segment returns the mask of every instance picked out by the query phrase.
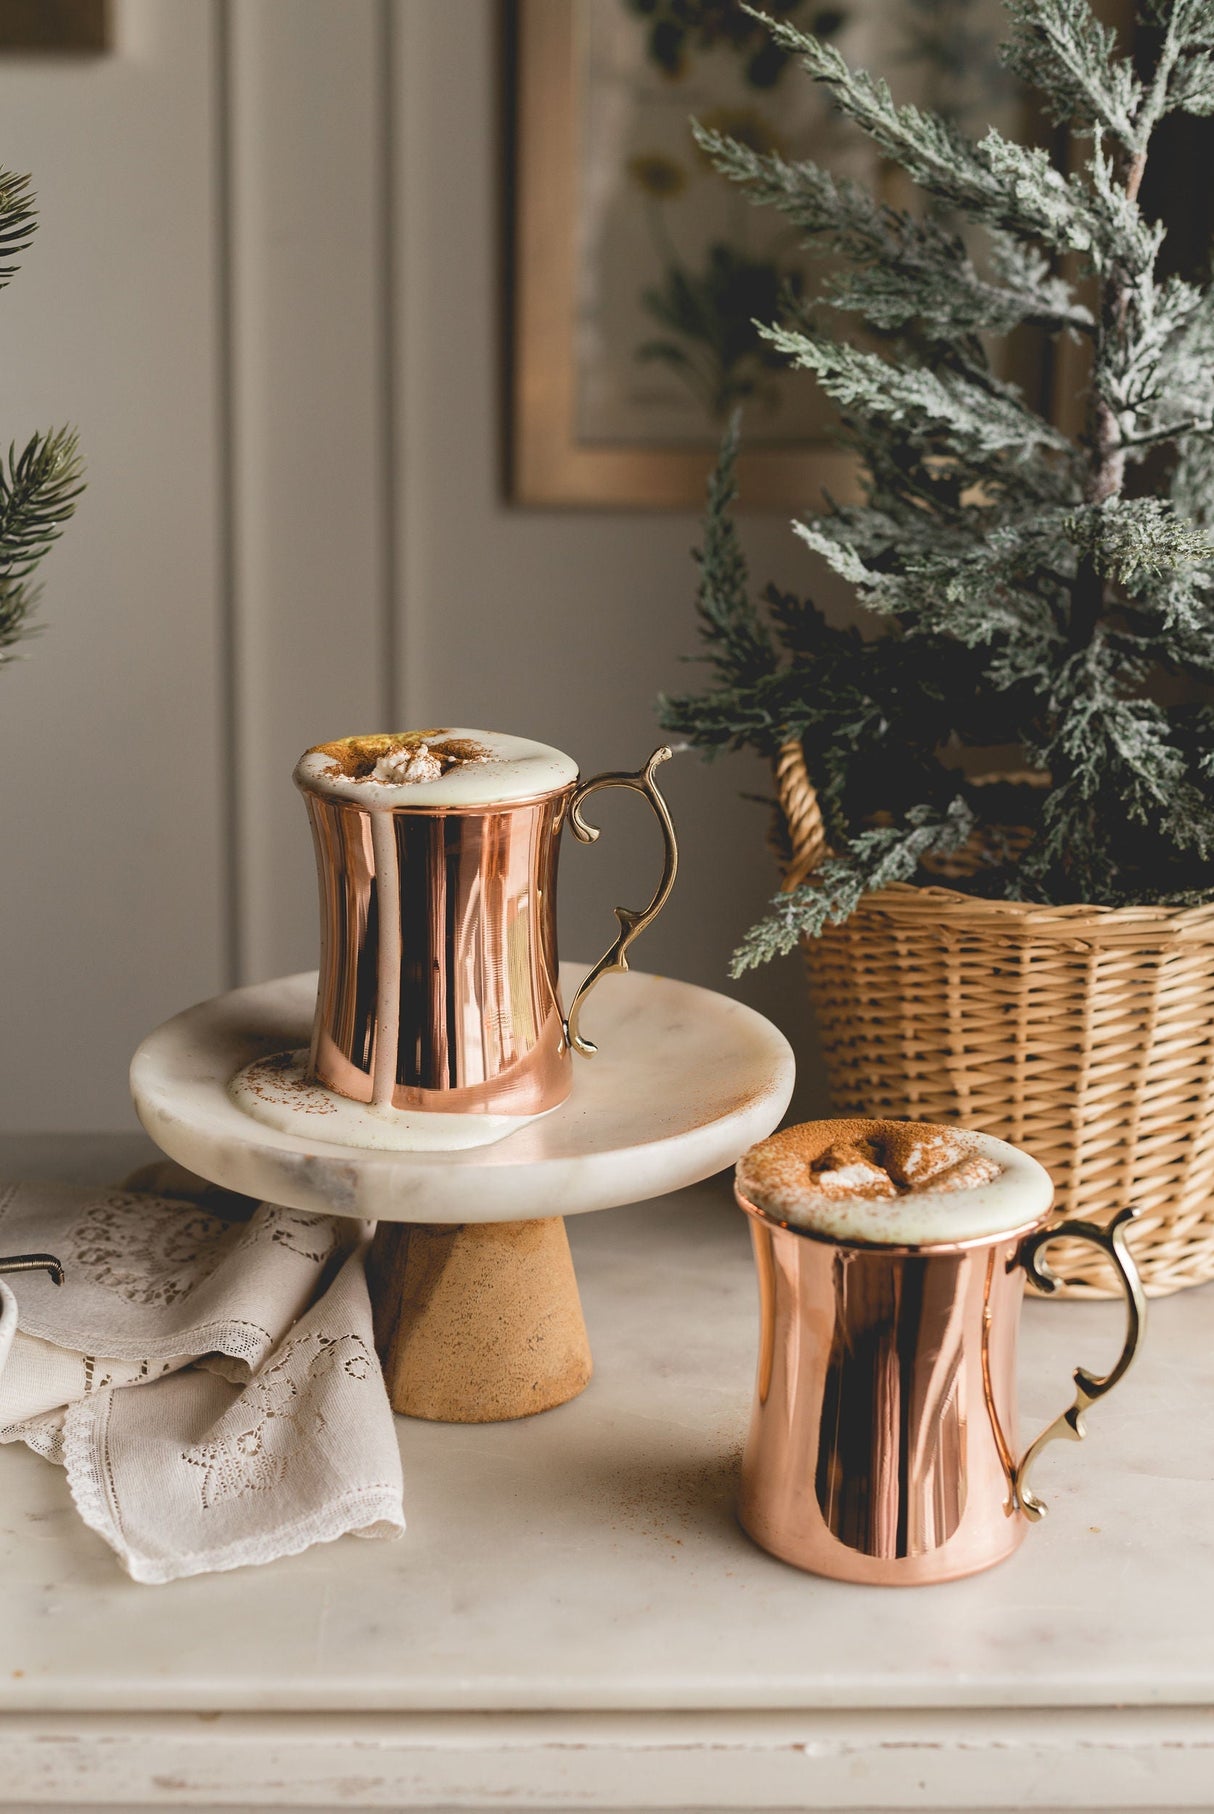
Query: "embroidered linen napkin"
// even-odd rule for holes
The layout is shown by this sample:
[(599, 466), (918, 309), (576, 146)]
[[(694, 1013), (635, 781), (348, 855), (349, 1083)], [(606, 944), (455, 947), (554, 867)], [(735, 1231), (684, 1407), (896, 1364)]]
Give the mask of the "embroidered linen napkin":
[(382, 1539), (404, 1531), (401, 1469), (394, 1424), (375, 1350), (365, 1270), (366, 1225), (226, 1196), (168, 1166), (150, 1169), (151, 1177), (172, 1177), (172, 1196), (125, 1187), (90, 1190), (43, 1184), (0, 1186), (0, 1251), (51, 1250), (66, 1267), (63, 1286), (38, 1273), (10, 1279), (19, 1305), (18, 1332), (0, 1378), (0, 1442), (20, 1440), (63, 1467), (82, 1519), (109, 1543), (134, 1580), (153, 1583), (275, 1559), (348, 1533)]

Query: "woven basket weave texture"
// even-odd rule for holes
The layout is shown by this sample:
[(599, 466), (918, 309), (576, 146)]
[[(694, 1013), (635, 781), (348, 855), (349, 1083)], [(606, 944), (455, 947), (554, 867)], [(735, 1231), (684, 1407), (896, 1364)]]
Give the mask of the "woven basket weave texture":
[[(1158, 1296), (1214, 1278), (1214, 907), (1056, 907), (976, 898), (947, 887), (898, 885), (871, 894), (845, 923), (803, 943), (836, 1112), (953, 1123), (1007, 1139), (1037, 1157), (1056, 1182), (1055, 1214), (1103, 1223), (1127, 1203), (1141, 1209), (1129, 1241), (1149, 1293)], [(781, 750), (775, 774), (791, 852), (784, 883), (789, 889), (808, 877), (827, 851), (822, 819), (799, 743)], [(1122, 1295), (1104, 1258), (1085, 1244), (1059, 1241), (1048, 1255), (1069, 1296)]]

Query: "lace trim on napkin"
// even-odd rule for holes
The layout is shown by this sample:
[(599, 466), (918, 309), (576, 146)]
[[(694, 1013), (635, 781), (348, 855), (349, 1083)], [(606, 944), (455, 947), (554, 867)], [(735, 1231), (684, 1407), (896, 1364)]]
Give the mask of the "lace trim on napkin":
[(243, 1566), (260, 1565), (300, 1553), (317, 1543), (327, 1543), (349, 1534), (367, 1540), (391, 1540), (404, 1533), (400, 1482), (373, 1482), (347, 1491), (314, 1511), (270, 1530), (255, 1532), (214, 1548), (175, 1553), (170, 1560), (158, 1560), (131, 1551), (116, 1511), (112, 1480), (106, 1464), (109, 1402), (69, 1407), (62, 1435), (63, 1456), (72, 1497), (83, 1521), (119, 1555), (133, 1580), (154, 1586), (206, 1572), (225, 1572)]

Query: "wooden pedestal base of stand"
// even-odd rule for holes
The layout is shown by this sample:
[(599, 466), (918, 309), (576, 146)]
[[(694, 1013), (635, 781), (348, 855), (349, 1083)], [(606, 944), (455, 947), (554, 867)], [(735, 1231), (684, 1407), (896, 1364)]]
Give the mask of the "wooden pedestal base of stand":
[(590, 1381), (592, 1361), (563, 1217), (535, 1221), (437, 1225), (380, 1223), (373, 1243), (369, 1271), (375, 1317), (375, 1336), (394, 1410), (427, 1420), (472, 1423), (514, 1419), (546, 1410), (577, 1396)]

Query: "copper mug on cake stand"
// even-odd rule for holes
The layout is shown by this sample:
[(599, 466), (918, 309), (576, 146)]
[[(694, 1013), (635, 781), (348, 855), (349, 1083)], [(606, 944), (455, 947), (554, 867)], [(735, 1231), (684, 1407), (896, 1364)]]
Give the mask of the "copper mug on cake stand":
[[(1123, 1209), (1105, 1226), (1077, 1220), (1049, 1222), (1052, 1182), (1031, 1157), (989, 1136), (970, 1136), (1027, 1185), (1019, 1224), (971, 1239), (898, 1246), (836, 1239), (774, 1218), (735, 1190), (750, 1223), (760, 1293), (760, 1353), (738, 1505), (741, 1525), (764, 1549), (804, 1570), (852, 1582), (901, 1586), (942, 1582), (986, 1569), (1013, 1553), (1046, 1508), (1028, 1482), (1041, 1448), (1056, 1438), (1082, 1438), (1085, 1412), (1122, 1379), (1137, 1350), (1145, 1317), (1145, 1295), (1124, 1235), (1135, 1210)], [(1047, 1294), (1058, 1285), (1044, 1251), (1060, 1237), (1090, 1242), (1108, 1255), (1125, 1295), (1129, 1319), (1123, 1349), (1114, 1367), (1101, 1377), (1077, 1368), (1074, 1402), (1018, 1455), (1016, 1377), (1018, 1328), (1026, 1279)]]
[[(678, 863), (673, 825), (654, 773), (671, 752), (659, 747), (641, 770), (580, 778), (574, 759), (549, 746), (498, 734), (446, 729), (397, 736), (349, 738), (308, 751), (296, 769), (314, 835), (321, 899), (321, 965), (306, 1083), (324, 1088), (331, 1114), (353, 1143), (389, 1145), (444, 1155), (436, 1163), (460, 1170), (460, 1152), (502, 1140), (560, 1106), (572, 1089), (574, 1057), (596, 1050), (579, 1029), (580, 1010), (598, 979), (628, 968), (628, 949), (669, 898)], [(375, 1336), (393, 1409), (430, 1420), (479, 1423), (532, 1414), (568, 1401), (589, 1383), (592, 1362), (564, 1221), (551, 1217), (504, 1222), (379, 1222), (368, 1263)], [(557, 956), (557, 866), (563, 827), (587, 844), (599, 836), (583, 812), (594, 793), (615, 787), (642, 793), (658, 818), (665, 845), (661, 880), (645, 909), (615, 908), (619, 935), (562, 1006)], [(468, 1159), (467, 1189), (474, 1195), (478, 1153)]]
[[(636, 772), (609, 772), (581, 782), (574, 760), (550, 746), (500, 734), (448, 729), (390, 736), (351, 737), (309, 750), (294, 771), (311, 821), (320, 887), (321, 962), (309, 1067), (312, 1077), (339, 1095), (382, 1112), (412, 1114), (441, 1147), (440, 1117), (466, 1117), (459, 1144), (496, 1139), (562, 1103), (572, 1087), (572, 1054), (591, 1055), (596, 1047), (578, 1031), (585, 996), (604, 975), (628, 969), (628, 947), (662, 910), (676, 878), (677, 849), (673, 825), (654, 772), (672, 753), (663, 746)], [(563, 1009), (559, 991), (557, 945), (557, 865), (563, 827), (587, 844), (599, 836), (582, 811), (593, 793), (612, 788), (632, 789), (647, 798), (665, 839), (660, 884), (645, 909), (615, 908), (620, 933)], [(376, 763), (410, 760), (418, 751), (442, 772), (398, 785), (373, 779)]]

